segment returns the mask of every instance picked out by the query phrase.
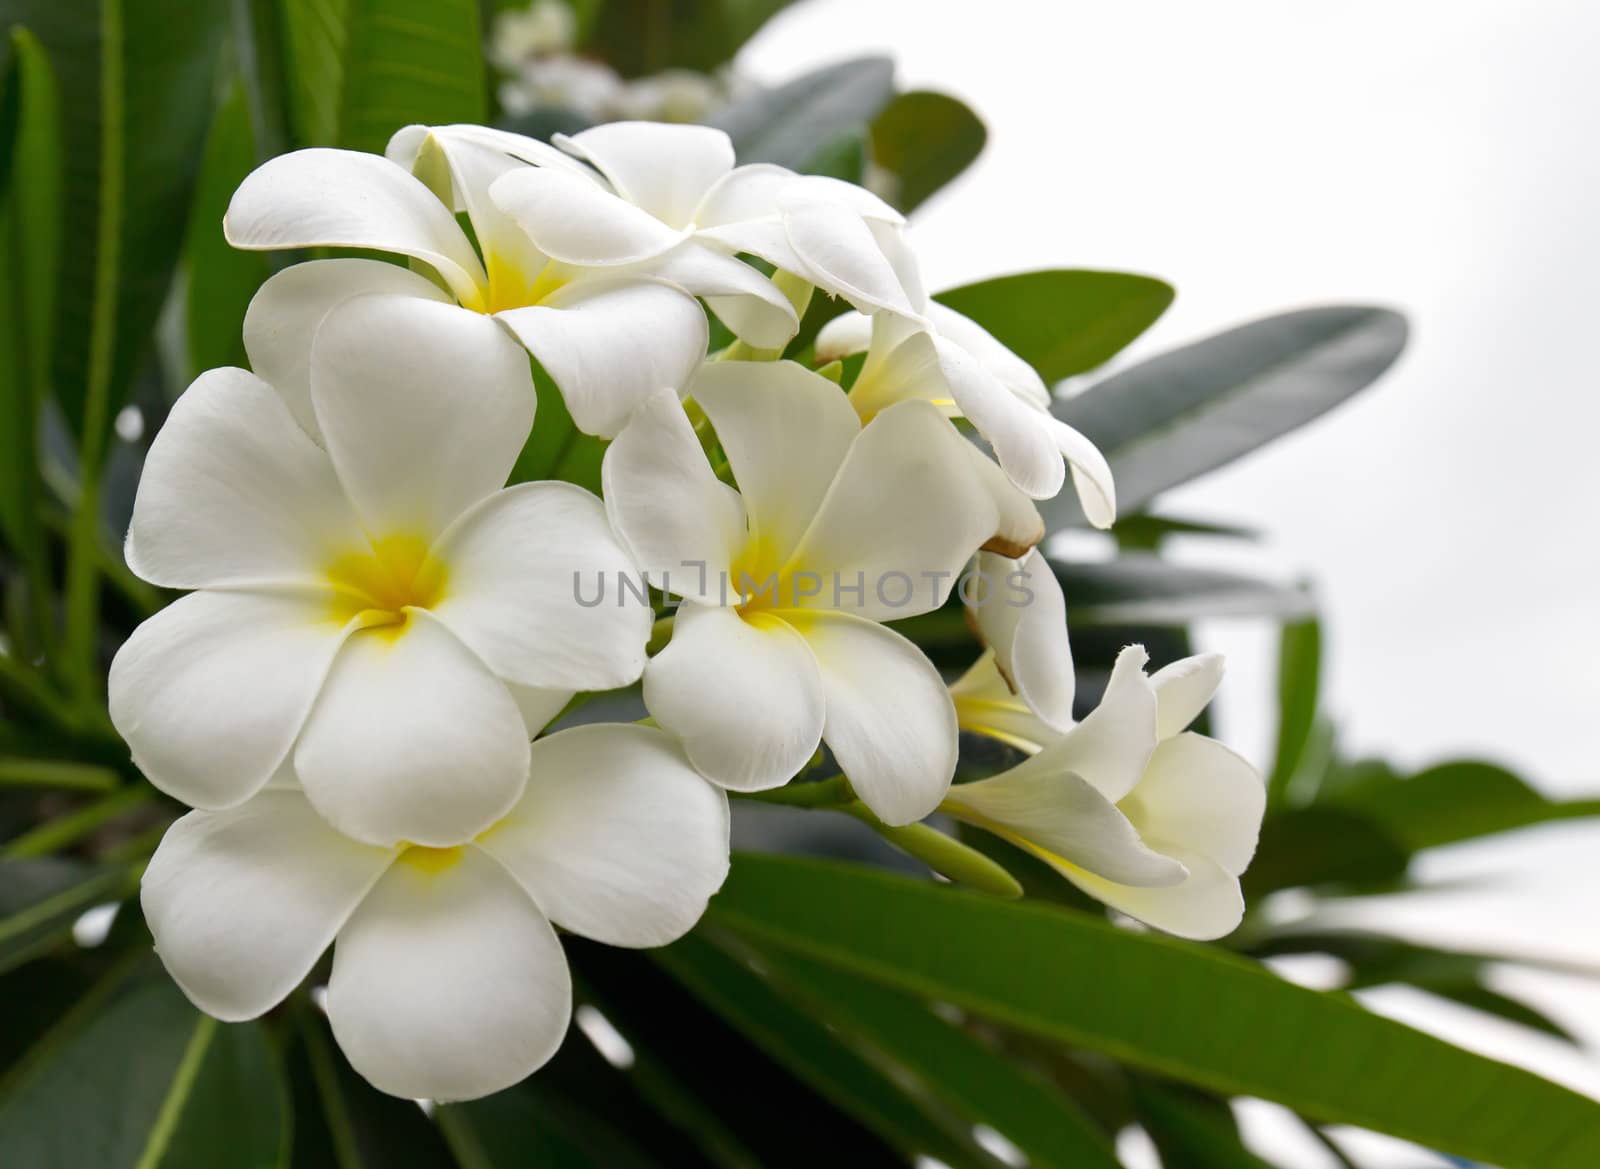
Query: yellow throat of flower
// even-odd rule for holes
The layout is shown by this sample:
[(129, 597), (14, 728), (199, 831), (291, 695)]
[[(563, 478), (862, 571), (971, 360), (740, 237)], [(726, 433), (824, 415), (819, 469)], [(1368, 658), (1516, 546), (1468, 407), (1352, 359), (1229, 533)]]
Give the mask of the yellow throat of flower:
[(413, 534), (397, 533), (373, 541), (370, 547), (343, 554), (324, 570), (336, 597), (334, 618), (342, 624), (358, 617), (365, 626), (386, 628), (397, 632), (404, 626), (409, 609), (428, 609), (437, 604), (444, 594), (447, 572), (442, 562), (429, 556), (429, 541)]

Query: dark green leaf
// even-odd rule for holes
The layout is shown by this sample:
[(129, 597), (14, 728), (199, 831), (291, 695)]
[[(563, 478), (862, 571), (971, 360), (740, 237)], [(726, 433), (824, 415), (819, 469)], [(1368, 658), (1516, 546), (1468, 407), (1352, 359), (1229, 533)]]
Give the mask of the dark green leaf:
[(186, 315), (190, 376), (218, 366), (248, 366), (241, 334), (245, 312), (253, 295), (272, 269), (265, 253), (232, 249), (222, 234), (222, 219), (234, 190), (256, 164), (256, 150), (243, 87), (235, 83), (219, 109), (208, 137), (185, 248), (188, 281)]
[(926, 1002), (792, 954), (763, 951), (763, 963), (773, 966), (786, 995), (808, 1005), (810, 1010), (895, 1069), (897, 1082), (912, 1082), (941, 1108), (955, 1109), (968, 1124), (984, 1124), (1000, 1133), (1021, 1150), (1036, 1169), (1118, 1169), (1108, 1137), (1085, 1116), (1076, 1103), (1054, 1085), (933, 1012)]
[(884, 57), (862, 57), (822, 68), (786, 84), (752, 94), (724, 108), (710, 121), (730, 134), (740, 163), (767, 162), (805, 171), (819, 153), (845, 133), (863, 130), (889, 101), (893, 91), (893, 62)]
[(980, 155), (988, 135), (982, 120), (961, 101), (939, 92), (911, 91), (897, 95), (872, 123), (870, 130), (871, 161), (893, 177), (891, 202), (903, 212), (910, 212), (959, 175)]
[[(769, 18), (793, 0), (648, 0), (601, 0), (584, 47), (629, 78), (680, 67), (710, 74), (731, 61), (738, 50)], [(588, 24), (583, 15), (593, 0), (578, 2), (580, 26)]]
[[(1394, 311), (1366, 306), (1331, 306), (1291, 312), (1256, 321), (1157, 357), (1112, 376), (1078, 396), (1054, 404), (1054, 413), (1092, 439), (1109, 460), (1116, 479), (1119, 508), (1126, 511), (1142, 507), (1159, 493), (1226, 464), (1320, 416), (1375, 381), (1399, 357), (1409, 333), (1405, 319)], [(1043, 506), (1051, 528), (1085, 523), (1072, 491)]]
[(1038, 271), (996, 278), (938, 293), (934, 299), (978, 322), (1037, 371), (1048, 384), (1099, 367), (1144, 332), (1163, 314), (1175, 296), (1172, 286), (1152, 277), (1118, 272), (1062, 269)]
[(1070, 619), (1076, 624), (1115, 625), (1147, 624), (1181, 626), (1200, 618), (1222, 616), (1299, 617), (1311, 610), (1311, 599), (1307, 591), (1221, 570), (1182, 565), (1148, 554), (1129, 554), (1104, 562), (1051, 561), (1068, 601)]
[(0, 862), (0, 971), (11, 969), (69, 938), (74, 921), (92, 906), (121, 899), (133, 890), (132, 874), (123, 866), (97, 865), (53, 856)]
[(539, 480), (562, 479), (576, 484), (596, 493), (600, 492), (600, 467), (608, 442), (580, 432), (571, 418), (561, 393), (536, 360), (531, 362), (537, 398), (535, 424), (514, 466), (509, 480), (512, 484)]
[(1157, 551), (1169, 537), (1194, 535), (1243, 540), (1259, 539), (1259, 532), (1248, 527), (1145, 513), (1136, 513), (1118, 518), (1111, 533), (1122, 551)]
[(1365, 1011), (1346, 997), (1307, 991), (1220, 950), (1124, 931), (1089, 918), (1043, 906), (1009, 903), (855, 867), (800, 859), (741, 855), (727, 884), (713, 901), (708, 922), (901, 989), (954, 1004), (1040, 1035), (1106, 1053), (1130, 1065), (1226, 1094), (1245, 1094), (1276, 1101), (1323, 1122), (1359, 1125), (1513, 1169), (1587, 1169), (1600, 1136), (1600, 1104), (1516, 1068), (1501, 1065)]
[(1161, 1156), (1163, 1169), (1274, 1169), (1271, 1165), (1255, 1155), (1244, 1145), (1235, 1119), (1226, 1101), (1179, 1086), (1141, 1078), (1134, 1082), (1134, 1096), (1142, 1125), (1150, 1135)]
[(288, 1120), (284, 1086), (267, 1038), (257, 1023), (226, 1025), (198, 1013), (153, 961), (142, 957), (132, 974), (115, 973), (41, 1039), (0, 1087), (0, 1165), (45, 1169), (276, 1169), (288, 1163)]
[(1269, 797), (1274, 804), (1281, 804), (1300, 765), (1311, 737), (1317, 709), (1320, 678), (1321, 636), (1320, 625), (1314, 620), (1285, 623), (1281, 631), (1278, 673), (1279, 722), (1273, 766), (1268, 779)]
[(409, 123), (442, 124), (485, 121), (487, 114), (487, 89), (477, 0), (283, 0), (282, 15), (291, 124), (298, 145), (330, 145), (382, 153), (392, 133)]
[(1405, 875), (1411, 851), (1380, 822), (1352, 811), (1328, 807), (1288, 810), (1269, 817), (1264, 824), (1257, 852), (1242, 880), (1247, 897), (1252, 900), (1284, 888), (1336, 885), (1364, 887), (1385, 885)]
[(1440, 764), (1402, 780), (1375, 770), (1342, 787), (1331, 800), (1380, 821), (1413, 851), (1486, 836), (1547, 822), (1600, 815), (1600, 800), (1552, 801), (1541, 795), (1516, 775), (1492, 763), (1466, 760)]
[(1478, 983), (1463, 984), (1442, 984), (1423, 988), (1429, 992), (1474, 1010), (1500, 1018), (1576, 1046), (1581, 1046), (1582, 1041), (1563, 1025), (1543, 1012), (1520, 1000)]

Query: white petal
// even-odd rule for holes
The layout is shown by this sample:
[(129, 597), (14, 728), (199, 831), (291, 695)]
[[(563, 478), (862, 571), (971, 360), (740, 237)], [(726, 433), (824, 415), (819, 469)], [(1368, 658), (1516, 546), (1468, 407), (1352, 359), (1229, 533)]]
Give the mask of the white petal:
[(993, 498), (975, 474), (970, 446), (938, 411), (924, 402), (901, 402), (880, 414), (857, 436), (790, 563), (799, 571), (817, 574), (825, 584), (814, 597), (798, 600), (806, 608), (838, 608), (845, 591), (864, 581), (863, 597), (851, 604), (851, 611), (876, 620), (892, 620), (927, 612), (942, 604), (971, 554), (995, 532), (1000, 522)]
[(141, 624), (113, 658), (108, 681), (110, 716), (140, 769), (160, 790), (196, 807), (217, 808), (238, 804), (266, 784), (289, 753), (347, 631), (332, 601), (309, 595), (201, 591), (182, 598)]
[(557, 291), (538, 306), (506, 310), (498, 315), (553, 378), (577, 427), (584, 433), (614, 438), (640, 403), (661, 389), (681, 390), (704, 358), (708, 332), (703, 310), (690, 296), (663, 281), (636, 279), (579, 281)]
[(997, 668), (1034, 713), (1054, 730), (1065, 731), (1072, 727), (1075, 680), (1066, 620), (1065, 600), (1055, 575), (1036, 548), (1023, 560), (1014, 560), (991, 553), (981, 553), (976, 560), (982, 586), (969, 589), (965, 598), (983, 642), (994, 651)]
[(712, 423), (740, 487), (752, 539), (760, 546), (762, 565), (781, 566), (805, 533), (861, 427), (839, 386), (795, 363), (781, 362), (717, 362), (704, 365), (689, 389)]
[(843, 613), (791, 613), (785, 615), (811, 647), (820, 670), (826, 702), (824, 738), (860, 799), (888, 825), (909, 824), (933, 812), (947, 792), (956, 767), (958, 731), (953, 704), (936, 669), (913, 643), (883, 626)]
[(408, 297), (378, 295), (355, 298), (329, 312), (317, 334), (311, 355), (312, 398), (325, 441), (343, 486), (375, 538), (403, 532), (432, 541), (456, 516), (503, 485), (531, 428), (536, 398), (527, 357), (493, 320), (454, 306)]
[(1061, 869), (1083, 891), (1120, 911), (1158, 929), (1182, 937), (1197, 940), (1212, 940), (1232, 933), (1243, 917), (1244, 903), (1238, 879), (1204, 856), (1179, 852), (1172, 857), (1186, 868), (1188, 876), (1176, 885), (1155, 888), (1118, 885), (1081, 870)]
[(926, 305), (925, 314), (941, 337), (947, 338), (969, 354), (1010, 391), (1028, 403), (1042, 410), (1048, 408), (1052, 397), (1043, 380), (1035, 370), (975, 321), (935, 301)]
[(1070, 466), (1074, 486), (1085, 515), (1096, 528), (1109, 528), (1116, 519), (1115, 487), (1111, 470), (1103, 455), (1089, 439), (1073, 428), (1051, 416), (1049, 422), (1056, 444)]
[(672, 227), (635, 204), (568, 173), (542, 168), (519, 168), (494, 181), (490, 194), (495, 205), (519, 226), (542, 252), (559, 261), (584, 268), (632, 264), (657, 257), (687, 238), (689, 231)]
[(1060, 490), (1066, 473), (1051, 424), (1060, 425), (1048, 413), (1021, 400), (963, 349), (948, 340), (923, 334), (912, 338), (901, 348), (911, 348), (926, 342), (936, 351), (939, 370), (961, 415), (967, 418), (994, 449), (999, 462), (1016, 486), (1032, 498), (1051, 498)]
[(554, 718), (562, 711), (575, 695), (576, 691), (564, 689), (548, 689), (524, 686), (507, 682), (507, 688), (521, 713), (530, 739), (537, 737)]
[[(499, 676), (525, 686), (574, 690), (603, 690), (631, 684), (642, 672), (653, 613), (648, 605), (620, 592), (619, 578), (637, 576), (631, 559), (615, 537), (599, 499), (575, 485), (555, 482), (521, 484), (498, 493), (468, 513), (441, 539), (434, 553), (447, 574), (444, 596), (431, 610)], [(605, 596), (593, 605), (597, 578), (604, 580)]]
[(786, 239), (805, 266), (797, 273), (831, 294), (842, 296), (861, 312), (872, 312), (885, 309), (912, 316), (917, 312), (898, 274), (863, 218), (840, 203), (819, 201), (785, 206), (784, 224)]
[(1045, 725), (1012, 691), (996, 666), (992, 649), (987, 651), (949, 688), (961, 729), (1006, 743), (1028, 754), (1033, 754), (1062, 738), (1062, 734)]
[(528, 741), (522, 715), (504, 684), (445, 628), (424, 612), (412, 610), (403, 626), (378, 627), (355, 634), (342, 648), (296, 747), (294, 765), (309, 800), (328, 821), (345, 834), (372, 844), (391, 845), (401, 841), (444, 847), (467, 841), (503, 815), (521, 795), (527, 775)]
[(652, 582), (676, 595), (717, 605), (732, 602), (722, 594), (733, 564), (745, 542), (745, 515), (739, 494), (715, 477), (677, 395), (663, 390), (641, 407), (607, 450), (602, 463), (603, 497), (612, 526)]
[(700, 230), (695, 235), (695, 240), (731, 255), (741, 253), (755, 256), (782, 270), (798, 276), (809, 282), (819, 278), (811, 272), (809, 264), (791, 244), (782, 217), (775, 217), (731, 223)]
[(1218, 741), (1192, 733), (1183, 733), (1162, 743), (1155, 752), (1142, 779), (1121, 805), (1145, 838), (1162, 851), (1196, 853), (1210, 858), (1231, 874), (1243, 873), (1254, 854), (1265, 809), (1265, 783), (1253, 766)]
[[(430, 134), (452, 151), (459, 146), (470, 146), (494, 151), (524, 163), (551, 167), (589, 176), (593, 182), (598, 180), (593, 171), (568, 155), (543, 141), (509, 131), (471, 124), (432, 126), (413, 124), (394, 132), (385, 151), (385, 156), (408, 171), (413, 168), (420, 148)], [(466, 210), (464, 203), (457, 210)]]
[(1061, 740), (1041, 753), (1050, 755), (1054, 766), (1079, 774), (1112, 802), (1119, 802), (1137, 785), (1156, 747), (1157, 707), (1154, 691), (1142, 670), (1148, 658), (1142, 646), (1129, 646), (1119, 654), (1099, 705)]
[(1185, 730), (1207, 706), (1220, 686), (1225, 668), (1225, 657), (1217, 652), (1191, 656), (1174, 662), (1150, 676), (1150, 681), (1156, 692), (1158, 703), (1158, 734), (1161, 739), (1170, 738)]
[(1001, 835), (1057, 867), (1063, 862), (1121, 884), (1145, 886), (1171, 886), (1183, 880), (1187, 873), (1181, 864), (1147, 846), (1124, 814), (1081, 777), (1054, 764), (1046, 754), (1039, 754), (1003, 774), (977, 782), (953, 785), (942, 806), (958, 816)]
[(594, 164), (607, 177), (620, 195), (676, 228), (687, 225), (707, 192), (735, 167), (733, 144), (726, 133), (712, 127), (641, 122), (614, 122), (589, 129), (570, 137), (557, 137), (558, 144)]
[(763, 219), (775, 219), (780, 214), (779, 197), (782, 192), (792, 189), (799, 177), (793, 170), (773, 164), (757, 163), (740, 166), (722, 176), (704, 195), (693, 217), (701, 230)]
[(451, 296), (426, 278), (395, 264), (359, 258), (339, 258), (295, 264), (268, 278), (251, 300), (243, 323), (243, 340), (253, 371), (280, 393), (298, 422), (316, 439), (321, 434), (311, 401), (309, 365), (311, 343), (316, 330), (329, 309), (364, 292), (406, 295), (449, 303)]
[(974, 443), (966, 444), (972, 471), (995, 506), (998, 518), (995, 532), (982, 548), (1013, 558), (1023, 557), (1043, 540), (1046, 534), (1043, 520), (1032, 499), (1019, 490), (999, 466)]
[(431, 264), (463, 303), (472, 304), (486, 280), (482, 266), (451, 212), (416, 178), (384, 157), (353, 151), (313, 148), (278, 156), (254, 170), (236, 190), (224, 219), (224, 234), (233, 246), (254, 251), (323, 246), (373, 249), (411, 256)]
[(141, 881), (141, 905), (163, 963), (194, 1004), (226, 1022), (254, 1018), (277, 1004), (301, 981), (393, 858), (391, 851), (348, 840), (325, 823), (297, 791), (268, 791), (233, 809), (219, 812), (189, 812), (167, 830)]
[(416, 850), (402, 854), (339, 933), (328, 991), (328, 1012), (335, 1038), (354, 1068), (379, 1089), (397, 1096), (445, 1101), (475, 1098), (509, 1087), (543, 1065), (560, 1046), (571, 1015), (571, 983), (565, 955), (547, 919), (504, 869), (471, 845), (453, 857), (434, 857)]
[(876, 227), (881, 225), (899, 227), (906, 223), (904, 216), (879, 197), (859, 185), (828, 176), (800, 175), (793, 186), (784, 191), (785, 200), (796, 205), (814, 201), (824, 201), (844, 206)]
[(782, 349), (798, 330), (799, 320), (789, 299), (760, 271), (746, 263), (690, 239), (644, 266), (647, 272), (705, 298), (711, 309), (735, 335), (756, 349)]
[(814, 344), (814, 352), (817, 362), (824, 364), (866, 351), (873, 340), (873, 318), (851, 310), (826, 323), (819, 332)]
[(691, 929), (728, 873), (729, 817), (726, 796), (700, 776), (671, 737), (661, 731), (634, 725), (597, 724), (568, 729), (541, 740), (534, 747), (528, 790), (516, 808), (480, 840), (480, 846), (501, 863), (561, 928), (613, 945), (643, 947), (668, 944)]
[(659, 725), (680, 738), (694, 766), (716, 783), (741, 792), (779, 787), (795, 775), (817, 749), (824, 729), (824, 702), (821, 678), (807, 643), (786, 623), (767, 615), (747, 620), (731, 609), (686, 603), (677, 609), (671, 642), (651, 660), (644, 674), (644, 701)]
[(327, 564), (364, 537), (325, 452), (297, 425), (281, 397), (256, 376), (241, 370), (226, 367), (202, 374), (179, 399), (146, 455), (125, 550), (128, 566), (146, 581), (174, 589), (270, 583), (320, 585)]

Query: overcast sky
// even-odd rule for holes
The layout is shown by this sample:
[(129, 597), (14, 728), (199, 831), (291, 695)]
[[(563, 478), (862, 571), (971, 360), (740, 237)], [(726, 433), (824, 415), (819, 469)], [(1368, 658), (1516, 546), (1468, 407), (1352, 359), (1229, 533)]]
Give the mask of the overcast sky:
[[(902, 85), (943, 89), (966, 99), (990, 125), (990, 144), (975, 168), (918, 213), (914, 236), (932, 287), (1050, 265), (1116, 268), (1159, 275), (1178, 287), (1176, 306), (1127, 356), (1137, 358), (1284, 308), (1331, 301), (1370, 301), (1404, 309), (1415, 330), (1409, 354), (1373, 391), (1290, 439), (1165, 498), (1168, 511), (1245, 523), (1267, 533), (1264, 549), (1226, 551), (1232, 561), (1315, 582), (1328, 623), (1331, 704), (1352, 750), (1385, 754), (1408, 765), (1472, 753), (1507, 762), (1553, 794), (1600, 794), (1599, 536), (1591, 508), (1600, 498), (1600, 379), (1596, 375), (1600, 270), (1599, 6), (1579, 0), (1289, 4), (1276, 0), (1126, 0), (1118, 4), (1017, 0), (809, 0), (777, 19), (742, 57), (757, 78), (780, 81), (813, 65), (868, 51), (896, 57)], [(1508, 844), (1457, 850), (1432, 866), (1450, 877), (1494, 873), (1501, 890), (1386, 909), (1398, 921), (1454, 939), (1500, 939), (1600, 962), (1594, 867), (1600, 824), (1527, 833)], [(1231, 658), (1222, 714), (1228, 738), (1259, 759), (1269, 745), (1274, 629), (1232, 622), (1203, 629), (1203, 641)], [(1596, 1063), (1465, 1017), (1415, 1012), (1405, 996), (1382, 995), (1381, 1005), (1600, 1093)], [(1537, 979), (1531, 992), (1562, 1004), (1600, 1045), (1600, 992)]]

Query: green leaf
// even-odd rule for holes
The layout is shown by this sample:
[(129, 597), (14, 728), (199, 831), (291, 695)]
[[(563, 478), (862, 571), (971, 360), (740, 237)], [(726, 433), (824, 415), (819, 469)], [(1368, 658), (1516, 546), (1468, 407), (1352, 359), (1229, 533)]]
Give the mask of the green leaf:
[[(789, 4), (791, 0), (602, 0), (583, 48), (591, 55), (598, 56), (628, 78), (677, 67), (710, 74), (731, 61), (738, 50), (768, 19)], [(579, 3), (580, 20), (586, 3)]]
[(937, 1014), (919, 999), (791, 954), (763, 950), (762, 964), (776, 968), (775, 978), (787, 996), (808, 1005), (808, 1010), (894, 1068), (897, 1082), (910, 1082), (935, 1100), (938, 1107), (956, 1110), (967, 1124), (984, 1124), (1000, 1133), (1023, 1152), (1034, 1169), (1118, 1169), (1107, 1135), (1098, 1129), (1073, 1100), (1048, 1081)]
[(281, 0), (290, 122), (297, 145), (328, 145), (381, 153), (395, 131), (411, 123), (442, 124), (487, 120), (487, 91), (478, 0)]
[(1114, 356), (1152, 325), (1171, 304), (1175, 294), (1171, 286), (1156, 278), (1119, 272), (1061, 269), (1030, 272), (991, 279), (942, 292), (933, 298), (976, 321), (1030, 365), (1050, 384), (1095, 368)]
[(213, 0), (175, 0), (157, 5), (108, 0), (92, 5), (58, 3), (53, 0), (7, 0), (2, 9), (7, 20), (24, 22), (40, 38), (60, 80), (64, 172), (61, 205), (64, 224), (55, 334), (53, 373), (57, 398), (76, 432), (106, 431), (150, 349), (152, 332), (176, 264), (212, 110), (217, 64), (230, 8)]
[(1085, 916), (1041, 906), (1004, 902), (856, 867), (802, 859), (740, 855), (729, 882), (711, 904), (709, 923), (907, 991), (953, 1004), (1057, 1041), (1100, 1051), (1127, 1064), (1225, 1094), (1251, 1095), (1278, 1102), (1322, 1122), (1358, 1125), (1513, 1169), (1586, 1169), (1600, 1140), (1600, 1103), (1370, 1013), (1344, 996), (1321, 994), (1285, 982), (1258, 966), (1215, 949), (1121, 930)]
[(1329, 802), (1376, 819), (1413, 851), (1469, 840), (1548, 822), (1600, 815), (1600, 800), (1555, 801), (1545, 798), (1512, 772), (1488, 762), (1466, 760), (1439, 764), (1402, 780), (1374, 769), (1363, 773), (1366, 778), (1341, 787)]
[(1281, 631), (1278, 673), (1279, 719), (1274, 761), (1268, 780), (1268, 789), (1272, 803), (1281, 804), (1292, 780), (1299, 768), (1311, 738), (1317, 709), (1320, 679), (1321, 631), (1317, 620), (1285, 623)]
[(944, 1121), (911, 1097), (893, 1079), (838, 1039), (810, 1012), (799, 1009), (790, 998), (745, 965), (693, 934), (652, 953), (653, 959), (726, 1020), (842, 1110), (879, 1132), (884, 1139), (907, 1154), (926, 1153), (957, 1169), (972, 1166), (998, 1169), (998, 1164), (971, 1141), (969, 1127)]
[(903, 212), (910, 212), (959, 175), (979, 157), (988, 133), (981, 119), (959, 99), (933, 91), (911, 91), (897, 95), (873, 121), (869, 130), (872, 162), (892, 175), (892, 203)]
[(1137, 513), (1117, 518), (1112, 533), (1120, 550), (1127, 552), (1157, 552), (1169, 537), (1195, 535), (1250, 541), (1258, 539), (1260, 534), (1257, 530), (1241, 526), (1148, 513)]
[(893, 62), (885, 57), (861, 57), (819, 69), (778, 87), (760, 90), (723, 108), (710, 121), (730, 134), (740, 163), (768, 162), (804, 171), (825, 148), (847, 133), (864, 130), (893, 97)]
[(38, 1169), (271, 1169), (287, 1165), (289, 1131), (285, 1088), (268, 1040), (258, 1023), (224, 1025), (194, 1010), (169, 978), (146, 958), (132, 974), (114, 973), (37, 1044), (0, 1087), (0, 1164)]
[(1382, 823), (1359, 813), (1337, 808), (1319, 806), (1285, 811), (1269, 817), (1264, 823), (1257, 852), (1241, 881), (1248, 898), (1252, 900), (1284, 888), (1340, 885), (1363, 887), (1382, 886), (1404, 876), (1412, 851)]
[(1474, 1010), (1500, 1018), (1575, 1046), (1583, 1046), (1583, 1041), (1560, 1023), (1543, 1012), (1516, 998), (1494, 990), (1480, 983), (1447, 984), (1422, 987), (1428, 992)]
[(1303, 588), (1291, 587), (1227, 571), (1178, 564), (1151, 554), (1133, 553), (1097, 563), (1050, 560), (1069, 603), (1069, 617), (1075, 625), (1186, 625), (1197, 619), (1222, 616), (1251, 616), (1290, 619), (1301, 617), (1311, 610), (1311, 597)]
[(1141, 1122), (1159, 1151), (1164, 1169), (1274, 1169), (1271, 1165), (1255, 1155), (1244, 1145), (1235, 1119), (1226, 1101), (1175, 1085), (1139, 1078), (1134, 1081), (1133, 1092)]
[[(1256, 321), (1157, 357), (1112, 376), (1078, 396), (1056, 403), (1052, 411), (1090, 438), (1107, 457), (1116, 479), (1119, 510), (1130, 511), (1143, 507), (1159, 493), (1226, 464), (1324, 414), (1376, 380), (1400, 355), (1409, 333), (1405, 319), (1394, 311), (1366, 306), (1330, 306), (1291, 312)], [(1051, 528), (1086, 523), (1071, 491), (1042, 506)]]
[(235, 82), (219, 109), (208, 136), (185, 247), (187, 279), (186, 325), (191, 378), (202, 371), (221, 366), (249, 366), (241, 337), (244, 314), (253, 295), (272, 270), (265, 253), (232, 249), (222, 234), (222, 219), (234, 190), (256, 164), (254, 137), (243, 86)]
[(574, 423), (558, 388), (536, 360), (530, 359), (537, 400), (534, 425), (508, 479), (511, 484), (560, 478), (598, 494), (601, 486), (600, 472), (607, 441), (582, 433)]
[(132, 892), (133, 881), (130, 873), (124, 866), (91, 864), (66, 858), (42, 857), (33, 859), (0, 861), (0, 971), (11, 969), (35, 957), (70, 937), (72, 925), (82, 913), (98, 904), (118, 900)]

